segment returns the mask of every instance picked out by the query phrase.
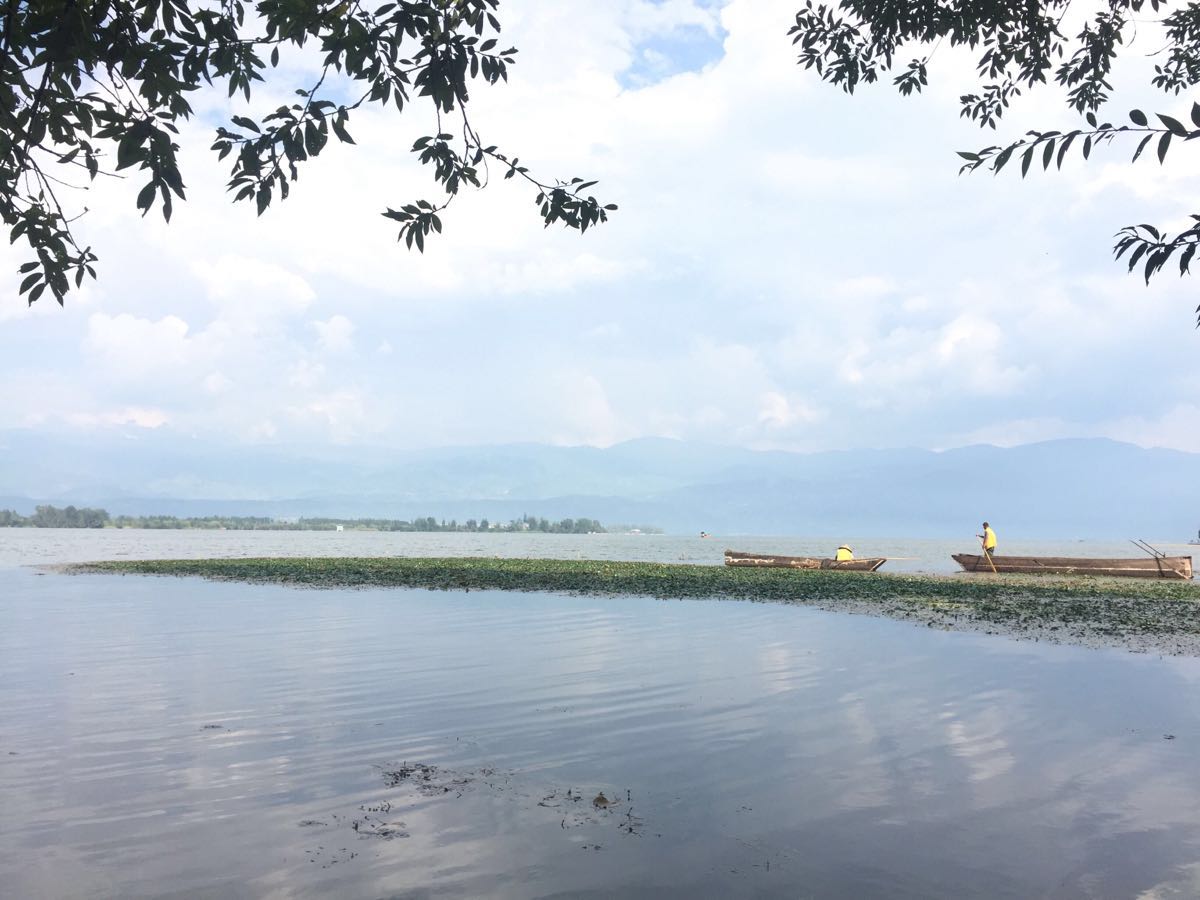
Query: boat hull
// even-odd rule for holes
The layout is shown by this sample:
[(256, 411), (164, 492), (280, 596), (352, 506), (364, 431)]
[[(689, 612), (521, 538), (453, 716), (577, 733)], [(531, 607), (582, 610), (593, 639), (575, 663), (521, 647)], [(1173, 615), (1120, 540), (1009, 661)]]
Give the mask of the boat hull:
[(725, 565), (732, 566), (767, 568), (787, 568), (817, 570), (852, 571), (875, 571), (886, 562), (886, 558), (866, 558), (842, 561), (825, 558), (796, 557), (725, 550)]
[[(998, 574), (1041, 574), (1086, 575), (1190, 580), (1193, 576), (1191, 556), (1127, 559), (992, 556), (991, 560)], [(967, 572), (993, 572), (992, 567), (985, 556), (972, 554), (952, 554), (953, 558)]]

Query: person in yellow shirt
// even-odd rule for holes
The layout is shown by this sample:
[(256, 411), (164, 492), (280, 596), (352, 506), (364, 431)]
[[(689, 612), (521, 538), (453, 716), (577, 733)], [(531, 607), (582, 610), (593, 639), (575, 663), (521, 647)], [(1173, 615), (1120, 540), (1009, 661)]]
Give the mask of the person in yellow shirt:
[(850, 561), (854, 559), (853, 551), (849, 546), (843, 545), (836, 549), (835, 561)]
[(985, 554), (989, 556), (994, 556), (996, 552), (997, 541), (995, 533), (991, 528), (988, 522), (984, 521), (982, 526), (984, 533), (976, 536), (980, 538)]

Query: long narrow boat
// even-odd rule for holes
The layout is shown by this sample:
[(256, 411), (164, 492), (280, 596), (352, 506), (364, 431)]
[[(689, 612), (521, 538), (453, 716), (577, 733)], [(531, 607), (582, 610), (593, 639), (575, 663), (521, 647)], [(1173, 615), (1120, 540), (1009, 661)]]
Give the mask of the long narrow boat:
[[(1169, 556), (1126, 559), (992, 556), (991, 560), (998, 574), (1051, 574), (1162, 578), (1190, 580), (1193, 576), (1191, 556)], [(967, 572), (992, 572), (993, 568), (984, 556), (971, 554), (952, 554), (953, 558)]]
[(866, 558), (841, 561), (825, 558), (796, 557), (725, 550), (725, 565), (730, 566), (759, 567), (769, 567), (873, 572), (885, 563), (887, 558)]

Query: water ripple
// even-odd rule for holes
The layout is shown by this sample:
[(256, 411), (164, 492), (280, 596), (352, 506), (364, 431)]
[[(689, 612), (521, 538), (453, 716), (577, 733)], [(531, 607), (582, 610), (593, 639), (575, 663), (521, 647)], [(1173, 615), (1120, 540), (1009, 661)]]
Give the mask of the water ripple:
[(902, 623), (757, 604), (411, 591), (319, 591), (158, 579), (40, 576), (0, 570), (0, 881), (13, 896), (696, 896), (809, 893), (856, 897), (1133, 895), (1140, 889), (1185, 894), (1200, 861), (1200, 782), (1193, 773), (1200, 715), (1186, 699), (1200, 671), (1195, 660), (1162, 660), (921, 630)]

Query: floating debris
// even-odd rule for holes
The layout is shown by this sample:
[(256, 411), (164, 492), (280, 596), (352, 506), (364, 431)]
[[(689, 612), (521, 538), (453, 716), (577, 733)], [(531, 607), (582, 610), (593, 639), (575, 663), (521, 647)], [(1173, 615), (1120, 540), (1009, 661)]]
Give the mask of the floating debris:
[(386, 840), (410, 837), (406, 824), (402, 821), (388, 821), (376, 819), (368, 815), (361, 818), (353, 820), (351, 826), (354, 831), (361, 836), (366, 837), (380, 838)]
[[(533, 790), (514, 782), (516, 776), (490, 767), (461, 770), (420, 762), (405, 762), (379, 766), (385, 788), (406, 790), (425, 798), (459, 799), (469, 792), (481, 792), (527, 804), (533, 808), (554, 809), (562, 830), (575, 832), (579, 828), (616, 827), (621, 834), (642, 835), (643, 819), (634, 814), (632, 790), (616, 790), (610, 786), (592, 791), (579, 790), (573, 787)], [(329, 821), (313, 818), (302, 820), (299, 827), (349, 826), (358, 839), (392, 840), (410, 838), (411, 834), (407, 823), (394, 817), (395, 810), (403, 808), (412, 801), (394, 796), (359, 805), (359, 815), (346, 818), (333, 813), (326, 817)], [(352, 858), (353, 854), (342, 852), (330, 858), (323, 846), (308, 852), (313, 861), (329, 865)], [(599, 851), (603, 846), (599, 841), (590, 840), (580, 845), (584, 849)]]
[(322, 846), (312, 850), (306, 850), (305, 855), (310, 863), (319, 863), (322, 869), (327, 869), (334, 865), (354, 859), (359, 854), (345, 847), (329, 850)]
[(634, 835), (640, 835), (643, 822), (641, 818), (634, 816), (632, 807), (630, 807), (618, 825), (619, 830), (627, 834)]
[(383, 776), (387, 787), (395, 787), (405, 784), (411, 785), (425, 796), (433, 796), (454, 792), (458, 796), (480, 779), (485, 779), (495, 775), (495, 770), (486, 768), (473, 772), (460, 772), (422, 763), (405, 763), (394, 769), (383, 769)]

